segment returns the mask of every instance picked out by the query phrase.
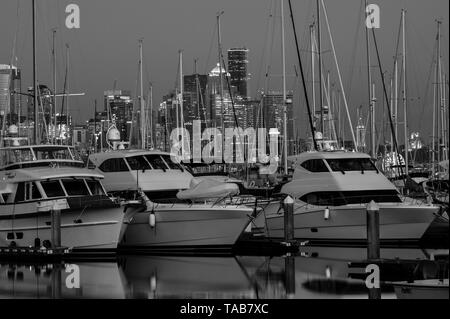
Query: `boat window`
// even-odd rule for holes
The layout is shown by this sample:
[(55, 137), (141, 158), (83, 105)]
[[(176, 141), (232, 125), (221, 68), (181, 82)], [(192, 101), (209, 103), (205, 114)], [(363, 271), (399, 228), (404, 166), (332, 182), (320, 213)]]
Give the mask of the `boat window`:
[(149, 154), (144, 156), (146, 157), (146, 158), (154, 169), (161, 169), (165, 171), (167, 168), (166, 164), (164, 162), (160, 156), (161, 155), (153, 155)]
[(177, 163), (173, 162), (170, 155), (161, 155), (161, 156), (164, 160), (167, 165), (168, 165), (170, 169), (179, 169), (183, 171), (183, 169), (181, 165)]
[(58, 197), (62, 197), (66, 196), (62, 187), (59, 181), (60, 180), (53, 180), (51, 181), (41, 181), (41, 185), (43, 188), (48, 198)]
[(129, 169), (125, 162), (123, 158), (112, 158), (114, 159), (109, 159), (103, 162), (99, 167), (100, 170), (104, 172), (118, 172), (129, 171)]
[(22, 182), (18, 184), (17, 192), (16, 190), (15, 202), (27, 201), (35, 199), (39, 199), (43, 198), (39, 190), (34, 182)]
[(375, 166), (369, 158), (349, 158), (345, 159), (326, 159), (332, 171), (338, 171), (336, 172), (343, 171), (375, 171), (377, 170)]
[(3, 166), (10, 165), (16, 163), (27, 162), (32, 161), (34, 160), (33, 155), (30, 148), (22, 148), (20, 149), (4, 149), (0, 150), (0, 165)]
[(26, 198), (31, 200), (32, 199), (41, 199), (42, 197), (42, 196), (38, 188), (34, 182), (33, 183), (29, 182), (31, 183), (26, 183), (28, 184), (26, 190), (27, 191)]
[(33, 150), (36, 156), (37, 160), (50, 160), (54, 159), (65, 160), (72, 160), (72, 156), (69, 150), (70, 149), (66, 147), (64, 148), (44, 147), (40, 147), (38, 148), (33, 148)]
[(73, 159), (79, 161), (83, 161), (83, 159), (81, 155), (76, 149), (72, 148), (70, 150), (71, 154), (72, 152), (73, 158)]
[(135, 156), (131, 157), (127, 157), (126, 159), (129, 165), (131, 170), (144, 170), (151, 169), (151, 167), (144, 157), (142, 156)]
[(20, 183), (19, 183), (17, 188), (15, 198), (15, 202), (21, 202), (25, 200), (25, 184), (26, 183), (22, 182)]
[(91, 180), (86, 180), (87, 183), (92, 195), (106, 195), (100, 182), (97, 180), (89, 179)]
[(63, 179), (62, 181), (68, 195), (73, 196), (89, 195), (89, 192), (83, 179)]
[(329, 171), (322, 159), (311, 159), (313, 160), (308, 160), (302, 163), (301, 166), (307, 170), (311, 172), (316, 172), (314, 173), (323, 172), (329, 172)]
[(339, 206), (351, 204), (366, 204), (373, 200), (378, 203), (388, 202), (389, 203), (401, 202), (400, 198), (395, 190), (369, 190), (367, 191), (353, 191), (331, 192), (315, 192), (307, 194), (301, 197), (300, 200), (312, 205), (325, 206)]

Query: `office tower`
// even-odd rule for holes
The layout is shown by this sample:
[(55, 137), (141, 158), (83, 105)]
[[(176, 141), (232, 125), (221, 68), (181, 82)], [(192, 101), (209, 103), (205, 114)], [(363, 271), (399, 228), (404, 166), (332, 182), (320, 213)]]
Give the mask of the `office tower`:
[(228, 71), (230, 75), (230, 81), (232, 86), (236, 88), (236, 93), (242, 97), (247, 99), (248, 95), (247, 83), (248, 79), (248, 49), (244, 48), (232, 48), (228, 50)]
[(206, 104), (207, 104), (206, 98), (207, 94), (207, 87), (208, 75), (193, 74), (191, 75), (184, 75), (184, 92), (183, 99), (184, 116), (185, 126), (191, 133), (192, 124), (193, 120), (200, 120), (202, 124), (202, 128), (206, 126), (208, 115)]
[[(283, 93), (276, 91), (269, 91), (267, 92), (262, 92), (262, 96), (263, 118), (263, 128), (264, 126), (268, 132), (270, 128), (277, 128), (283, 137), (284, 133), (284, 123), (283, 125), (284, 112)], [(293, 92), (287, 92), (286, 97), (287, 117), (288, 121), (287, 126), (288, 152), (290, 154), (292, 154), (292, 146), (295, 142), (294, 131), (294, 126), (293, 107), (292, 103), (293, 97)]]
[(224, 128), (233, 127), (233, 113), (230, 94), (227, 85), (227, 78), (231, 75), (217, 64), (210, 72), (208, 75), (208, 97), (210, 121), (210, 127), (216, 127), (222, 130), (222, 119), (223, 121)]
[[(109, 90), (104, 92), (104, 108), (110, 115), (110, 121), (115, 124), (120, 133), (121, 141), (129, 141), (132, 133), (131, 131), (132, 127), (133, 117), (133, 103), (129, 90)], [(135, 123), (139, 123), (138, 119), (136, 119)], [(137, 129), (135, 127), (133, 130)]]
[(16, 122), (17, 120), (21, 98), (20, 92), (21, 88), (21, 74), (20, 69), (14, 66), (10, 65), (0, 64), (0, 116), (7, 115), (8, 120), (12, 122)]

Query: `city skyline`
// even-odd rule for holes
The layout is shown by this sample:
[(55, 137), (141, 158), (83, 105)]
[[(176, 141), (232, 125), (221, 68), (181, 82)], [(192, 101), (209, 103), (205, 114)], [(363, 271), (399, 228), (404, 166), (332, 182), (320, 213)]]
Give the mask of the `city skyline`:
[[(193, 74), (193, 58), (198, 58), (200, 74), (207, 74), (217, 63), (217, 41), (215, 37), (215, 13), (223, 8), (222, 23), (223, 56), (229, 48), (244, 47), (249, 48), (249, 72), (252, 76), (248, 86), (253, 98), (258, 89), (264, 88), (265, 67), (270, 63), (272, 76), (267, 87), (280, 91), (279, 34), (279, 1), (259, 1), (257, 6), (254, 1), (232, 1), (225, 3), (210, 1), (164, 2), (156, 1), (149, 4), (139, 1), (130, 2), (116, 1), (90, 3), (86, 1), (76, 1), (81, 11), (81, 29), (68, 31), (63, 25), (65, 16), (64, 9), (70, 1), (47, 1), (38, 2), (38, 78), (41, 84), (51, 85), (50, 46), (51, 28), (57, 26), (57, 43), (58, 87), (62, 87), (64, 75), (64, 42), (70, 43), (71, 50), (70, 92), (86, 92), (86, 97), (71, 97), (71, 112), (76, 124), (91, 118), (95, 98), (101, 102), (103, 91), (112, 88), (115, 80), (118, 88), (131, 90), (135, 99), (138, 65), (138, 38), (144, 37), (144, 76), (146, 84), (152, 83), (154, 91), (154, 106), (160, 103), (164, 94), (173, 89), (177, 73), (177, 49), (184, 49), (185, 74)], [(422, 69), (414, 67), (410, 73), (409, 85), (423, 96), (411, 96), (410, 131), (422, 131), (425, 138), (430, 132), (430, 127), (421, 127), (420, 116), (428, 66), (431, 62), (435, 35), (435, 18), (442, 18), (445, 26), (448, 21), (448, 1), (437, 1), (431, 6), (420, 1), (377, 1), (381, 8), (382, 28), (377, 31), (383, 66), (388, 71), (391, 67), (401, 8), (408, 9), (407, 21), (411, 21), (410, 34), (410, 63), (422, 61)], [(356, 109), (361, 105), (366, 105), (365, 71), (364, 67), (365, 55), (362, 30), (356, 29), (361, 1), (344, 0), (342, 4), (343, 9), (330, 0), (326, 2), (338, 58), (343, 74), (354, 128), (357, 120)], [(15, 49), (16, 61), (23, 74), (23, 89), (31, 84), (30, 52), (31, 26), (31, 5), (23, 1), (6, 1), (1, 15), (2, 25), (0, 35), (6, 45), (0, 52), (0, 63), (9, 63), (15, 36), (18, 29)], [(303, 93), (298, 81), (292, 77), (296, 60), (291, 27), (288, 17), (288, 6), (285, 0), (288, 87), (298, 99), (294, 103), (294, 114), (302, 134), (308, 132), (305, 118), (306, 108), (299, 100)], [(294, 15), (301, 43), (304, 68), (308, 67), (308, 50), (307, 27), (313, 20), (315, 1), (293, 2)], [(271, 61), (264, 61), (265, 45), (270, 41), (264, 33), (273, 22), (274, 36)], [(175, 19), (162, 20), (156, 16), (172, 12), (174, 3), (185, 14)], [(333, 71), (332, 83), (337, 84), (334, 66), (329, 52), (324, 54), (325, 69)], [(443, 60), (446, 73), (448, 69), (448, 45), (443, 45)], [(323, 51), (329, 51), (328, 34), (323, 27)], [(448, 28), (443, 28), (443, 43), (448, 44)], [(354, 55), (358, 62), (352, 70), (348, 65)], [(110, 23), (94, 17), (103, 15), (111, 18)], [(344, 18), (352, 22), (343, 27), (339, 21)], [(166, 32), (164, 37), (156, 36), (158, 30)], [(18, 8), (19, 22), (13, 19)], [(377, 92), (380, 103), (382, 97), (380, 87)], [(118, 18), (130, 24), (116, 23)], [(201, 14), (194, 9), (202, 7)], [(191, 21), (192, 17), (197, 19), (196, 24)], [(143, 19), (147, 12), (149, 19)], [(352, 37), (358, 31), (358, 37)]]

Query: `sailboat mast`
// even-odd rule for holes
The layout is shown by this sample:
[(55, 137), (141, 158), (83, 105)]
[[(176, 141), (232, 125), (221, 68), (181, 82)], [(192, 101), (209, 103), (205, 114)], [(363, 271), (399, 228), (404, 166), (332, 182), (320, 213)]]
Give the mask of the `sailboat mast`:
[(32, 7), (33, 15), (32, 19), (33, 29), (33, 77), (34, 95), (33, 99), (34, 103), (34, 144), (39, 144), (39, 140), (38, 117), (38, 94), (37, 75), (36, 52), (36, 5), (35, 0), (32, 0)]
[[(442, 83), (442, 74), (441, 51), (441, 45), (440, 26), (442, 22), (439, 22), (438, 50), (438, 55), (437, 59), (438, 63), (437, 68), (438, 75), (437, 80), (437, 87), (438, 92), (437, 99), (438, 112), (437, 113), (438, 119), (437, 123), (438, 131), (438, 156), (437, 161), (439, 162), (444, 159), (444, 154), (443, 156), (444, 149), (440, 147), (443, 145), (444, 139), (443, 122), (444, 124), (443, 113), (443, 102)], [(441, 171), (440, 165), (438, 170)]]
[(149, 114), (150, 120), (150, 129), (151, 143), (151, 147), (153, 148), (155, 144), (154, 143), (153, 124), (153, 86), (151, 82), (150, 87), (150, 116)]
[(320, 11), (319, 0), (316, 0), (317, 19), (318, 47), (318, 61), (319, 85), (319, 97), (320, 119), (320, 126), (321, 124), (320, 130), (323, 136), (324, 126), (324, 121), (323, 102), (322, 83), (320, 79), (322, 78), (322, 67), (321, 46), (321, 41), (320, 20)]
[(402, 30), (403, 36), (402, 34), (403, 42), (402, 40), (403, 50), (403, 106), (404, 116), (403, 114), (404, 120), (404, 132), (405, 154), (405, 174), (408, 175), (409, 171), (409, 153), (408, 155), (409, 150), (408, 135), (407, 112), (407, 86), (406, 79), (407, 81), (406, 72), (406, 48), (405, 25), (405, 16), (406, 10), (402, 9)]
[[(56, 29), (53, 29), (52, 34), (52, 58), (53, 78), (53, 118), (54, 122), (53, 127), (53, 141), (51, 142), (55, 143), (56, 141), (56, 127), (57, 123), (56, 116), (56, 60), (55, 43)], [(51, 122), (51, 118), (50, 116), (50, 120)]]
[(67, 84), (66, 89), (67, 87), (66, 107), (66, 142), (68, 146), (69, 144), (70, 133), (69, 118), (69, 98), (70, 94), (67, 92), (71, 92), (69, 90), (69, 75), (68, 77), (69, 71), (69, 67), (70, 63), (69, 56), (69, 44), (66, 44), (66, 50), (67, 76)]
[(139, 39), (139, 64), (140, 86), (140, 119), (141, 141), (141, 149), (145, 149), (146, 147), (145, 132), (145, 110), (143, 92), (143, 70), (142, 72), (143, 66), (143, 39)]
[[(368, 77), (368, 92), (369, 104), (369, 108), (371, 123), (370, 135), (371, 143), (371, 156), (374, 157), (376, 156), (375, 151), (376, 148), (375, 143), (375, 135), (374, 133), (375, 129), (374, 106), (372, 103), (372, 94), (371, 90), (372, 84), (371, 61), (370, 48), (370, 43), (369, 30), (364, 24), (365, 28), (366, 46), (367, 73)], [(367, 0), (365, 0), (365, 8), (367, 8)], [(366, 20), (368, 16), (368, 12), (366, 10)]]
[(281, 26), (282, 58), (282, 70), (283, 74), (282, 78), (283, 92), (283, 133), (284, 143), (283, 147), (284, 155), (283, 154), (284, 160), (284, 170), (286, 176), (288, 173), (288, 162), (287, 158), (288, 154), (287, 147), (288, 149), (287, 126), (287, 114), (286, 91), (286, 72), (285, 49), (285, 43), (284, 20), (284, 0), (280, 0), (281, 20)]
[(179, 81), (180, 89), (180, 102), (179, 100), (180, 106), (180, 113), (181, 125), (182, 143), (183, 155), (185, 151), (184, 147), (185, 145), (184, 126), (184, 114), (183, 99), (184, 91), (183, 70), (183, 59), (182, 50), (179, 50), (179, 73), (180, 77)]
[(310, 27), (310, 31), (311, 51), (311, 61), (312, 89), (312, 95), (313, 111), (313, 115), (315, 118), (316, 110), (316, 105), (315, 86), (315, 51), (314, 40), (315, 36), (314, 27), (314, 22)]
[(221, 36), (220, 21), (220, 17), (224, 12), (225, 11), (221, 11), (221, 12), (217, 14), (217, 20), (218, 40), (218, 54), (219, 74), (219, 86), (221, 109), (221, 129), (223, 132), (224, 128), (224, 114), (223, 91), (222, 74), (221, 53), (222, 50), (221, 45)]

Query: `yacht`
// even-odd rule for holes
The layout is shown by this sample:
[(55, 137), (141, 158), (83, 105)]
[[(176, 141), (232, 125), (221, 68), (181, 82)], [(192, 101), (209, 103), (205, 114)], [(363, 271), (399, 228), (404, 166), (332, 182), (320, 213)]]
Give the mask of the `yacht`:
[[(294, 198), (294, 218), (295, 238), (319, 241), (366, 241), (366, 207), (369, 202), (374, 201), (379, 205), (380, 231), (380, 240), (385, 241), (416, 241), (420, 239), (434, 219), (439, 211), (439, 207), (428, 203), (402, 198), (395, 186), (378, 170), (368, 155), (363, 153), (339, 151), (333, 152), (321, 151), (323, 152), (306, 152), (291, 158), (295, 169), (292, 180), (282, 187), (281, 192)], [(267, 233), (269, 237), (284, 238), (284, 218), (283, 209), (280, 204), (271, 204), (265, 210)]]
[(28, 145), (22, 146), (0, 148), (0, 247), (22, 247), (51, 248), (51, 209), (61, 209), (61, 246), (76, 250), (83, 250), (90, 249), (103, 250), (116, 249), (126, 227), (123, 223), (124, 215), (122, 207), (107, 196), (100, 180), (104, 176), (93, 170), (87, 169), (72, 147), (64, 145)]
[[(256, 208), (249, 207), (244, 205), (225, 203), (225, 199), (234, 194), (238, 194), (238, 186), (234, 184), (228, 184), (211, 180), (197, 180), (182, 166), (172, 159), (170, 153), (153, 150), (131, 149), (105, 151), (89, 155), (89, 164), (105, 177), (104, 184), (107, 192), (111, 195), (123, 199), (126, 204), (126, 214), (136, 214), (130, 219), (127, 230), (121, 243), (122, 247), (157, 247), (181, 249), (191, 248), (196, 249), (216, 247), (221, 248), (229, 248), (235, 244), (241, 234), (247, 227), (253, 218)], [(196, 187), (197, 191), (191, 192), (192, 188)]]

